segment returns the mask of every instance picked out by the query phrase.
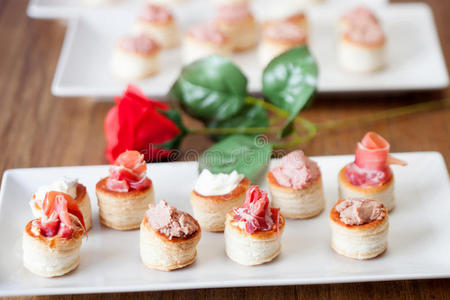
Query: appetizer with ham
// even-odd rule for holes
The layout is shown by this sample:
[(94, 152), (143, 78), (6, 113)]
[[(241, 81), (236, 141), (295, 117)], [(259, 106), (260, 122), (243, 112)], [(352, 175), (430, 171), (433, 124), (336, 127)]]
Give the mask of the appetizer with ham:
[(128, 80), (141, 79), (153, 75), (159, 71), (159, 59), (160, 47), (156, 41), (146, 34), (141, 34), (136, 36), (126, 36), (119, 39), (113, 52), (111, 64), (113, 74), (119, 78)]
[(218, 14), (216, 20), (216, 24), (219, 30), (232, 39), (232, 47), (234, 51), (243, 51), (252, 48), (257, 44), (258, 38), (258, 24), (256, 21), (247, 4), (232, 4), (230, 5), (222, 5), (217, 8)]
[(319, 214), (323, 210), (325, 203), (321, 173), (317, 163), (305, 156), (302, 150), (298, 150), (290, 153), (283, 157), (279, 166), (275, 167), (267, 173), (267, 179), (269, 184), (269, 188), (272, 196), (272, 203), (274, 207), (279, 207), (281, 213), (284, 217), (300, 219), (313, 217)]
[(259, 48), (259, 58), (261, 66), (266, 66), (273, 58), (295, 47), (307, 44), (307, 27), (299, 26), (300, 22), (295, 22), (293, 20), (285, 19), (287, 20), (275, 21), (270, 21), (264, 24), (262, 38)]
[(45, 277), (52, 277), (61, 276), (73, 270), (79, 265), (80, 259), (80, 249), (82, 242), (82, 238), (86, 232), (83, 216), (77, 205), (76, 201), (68, 194), (60, 192), (50, 191), (45, 194), (41, 207), (40, 217), (27, 223), (23, 235), (23, 262), (25, 267), (33, 273)]
[(364, 199), (349, 198), (342, 200), (338, 200), (336, 204), (332, 209), (329, 216), (331, 229), (331, 247), (339, 254), (352, 258), (361, 260), (376, 257), (385, 251), (387, 247), (387, 237), (389, 224), (388, 221), (388, 213), (386, 207), (380, 202), (374, 200)]
[(143, 8), (133, 28), (133, 32), (137, 35), (144, 34), (149, 36), (163, 48), (171, 48), (176, 46), (179, 42), (179, 37), (178, 28), (173, 15), (167, 7), (149, 4)]
[(244, 265), (257, 265), (272, 261), (281, 252), (281, 235), (283, 231), (285, 223), (284, 217), (279, 213), (279, 209), (270, 207), (269, 200), (266, 192), (260, 190), (258, 186), (251, 186), (246, 193), (246, 199), (243, 205), (232, 210), (226, 215), (225, 230), (224, 234), (225, 240), (226, 252), (229, 258), (238, 263)]
[(340, 36), (338, 51), (338, 55), (339, 61), (343, 68), (350, 71), (359, 72), (374, 72), (384, 67), (385, 63), (385, 50), (386, 38), (382, 28), (378, 20), (372, 12), (367, 7), (359, 6), (348, 12), (341, 18), (339, 26)]
[(196, 247), (201, 237), (201, 232), (200, 225), (192, 216), (185, 212), (180, 211), (174, 207), (169, 205), (164, 201), (160, 201), (159, 203), (150, 205), (140, 226), (140, 254), (142, 262), (148, 267), (159, 270), (168, 271), (184, 267), (194, 262), (197, 254)]
[(96, 192), (98, 200), (100, 218), (100, 222), (108, 227), (119, 230), (130, 230), (139, 228), (141, 222), (147, 209), (149, 204), (154, 203), (154, 190), (152, 182), (146, 175), (147, 168), (143, 155), (136, 151), (126, 151), (117, 158), (113, 166), (109, 170), (110, 176), (101, 179), (96, 185)]
[(42, 186), (34, 193), (30, 202), (30, 206), (32, 210), (34, 217), (38, 218), (42, 217), (42, 206), (47, 193), (52, 191), (64, 193), (70, 195), (74, 200), (77, 204), (79, 209), (82, 213), (87, 231), (92, 227), (92, 216), (90, 199), (85, 186), (78, 182), (78, 180), (66, 177), (62, 177), (48, 185)]
[(219, 30), (216, 24), (212, 23), (204, 23), (193, 26), (189, 29), (185, 35), (183, 42), (183, 63), (187, 64), (204, 57), (212, 55), (230, 56), (232, 52), (233, 46), (232, 39)]
[(355, 161), (346, 165), (340, 170), (338, 178), (340, 198), (368, 198), (382, 202), (389, 212), (394, 208), (394, 177), (390, 164), (397, 164), (403, 166), (408, 164), (389, 155), (390, 145), (383, 137), (374, 132), (368, 132), (357, 146), (355, 154)]
[(197, 219), (203, 230), (218, 232), (224, 231), (226, 214), (233, 208), (242, 205), (245, 200), (245, 195), (250, 185), (250, 180), (245, 176), (234, 171), (229, 174), (220, 173), (218, 174), (212, 174), (209, 170), (204, 169), (197, 180), (196, 184), (191, 194), (190, 201), (193, 208), (195, 218)]

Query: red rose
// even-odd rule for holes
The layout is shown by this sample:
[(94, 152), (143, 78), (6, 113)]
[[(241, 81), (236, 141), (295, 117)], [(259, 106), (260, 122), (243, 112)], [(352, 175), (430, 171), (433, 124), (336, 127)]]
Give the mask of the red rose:
[(167, 117), (164, 112), (169, 110), (169, 106), (163, 103), (153, 100), (148, 99), (137, 86), (129, 85), (122, 97), (115, 97), (116, 106), (112, 107), (105, 118), (104, 126), (107, 143), (105, 154), (108, 160), (113, 163), (118, 156), (123, 152), (127, 150), (136, 150), (142, 153), (147, 161), (157, 160), (166, 158), (174, 150), (165, 148), (167, 143), (173, 147), (176, 143), (174, 140), (178, 138), (183, 132), (182, 128), (177, 127), (177, 124)]

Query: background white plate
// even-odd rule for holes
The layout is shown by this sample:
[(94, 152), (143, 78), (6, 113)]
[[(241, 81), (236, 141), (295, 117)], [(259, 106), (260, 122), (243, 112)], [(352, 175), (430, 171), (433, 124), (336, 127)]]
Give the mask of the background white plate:
[[(66, 18), (76, 16), (81, 8), (83, 8), (80, 2), (82, 0), (30, 0), (27, 9), (27, 15), (32, 18), (53, 19)], [(328, 0), (327, 3), (341, 3), (351, 1), (357, 2), (376, 3), (385, 3), (389, 0)], [(146, 0), (116, 0), (120, 4), (127, 2), (137, 2), (141, 1), (142, 4)], [(102, 9), (100, 8), (94, 8), (97, 9)]]
[[(201, 288), (328, 283), (429, 278), (450, 277), (450, 195), (449, 178), (442, 156), (436, 152), (396, 153), (395, 156), (410, 163), (407, 167), (395, 167), (396, 185), (396, 207), (390, 215), (389, 244), (387, 252), (375, 259), (366, 261), (357, 261), (335, 254), (329, 245), (330, 234), (328, 220), (328, 212), (337, 198), (337, 175), (340, 168), (353, 159), (352, 155), (315, 157), (322, 171), (327, 204), (324, 212), (315, 218), (304, 220), (288, 220), (282, 238), (282, 251), (279, 257), (272, 262), (261, 266), (249, 267), (241, 266), (228, 259), (224, 251), (223, 233), (203, 232), (198, 248), (198, 258), (194, 264), (178, 271), (162, 272), (149, 269), (139, 261), (139, 231), (117, 231), (103, 227), (99, 223), (94, 189), (96, 182), (107, 174), (108, 166), (94, 166), (24, 169), (9, 170), (4, 174), (0, 196), (0, 296), (10, 296), (30, 294), (66, 294)], [(50, 182), (63, 175), (77, 177), (86, 185), (91, 199), (93, 211), (93, 228), (84, 242), (81, 251), (81, 265), (73, 272), (60, 278), (48, 279), (37, 277), (26, 270), (22, 265), (21, 237), (24, 226), (32, 217), (28, 202), (32, 194), (39, 186)], [(154, 181), (157, 199), (165, 199), (171, 204), (190, 212), (189, 196), (197, 176), (197, 162), (192, 162), (149, 164), (148, 175)], [(261, 186), (267, 187), (264, 179)]]
[[(311, 50), (319, 62), (320, 74), (318, 90), (322, 92), (350, 91), (401, 90), (434, 89), (443, 88), (448, 85), (448, 75), (436, 31), (431, 10), (426, 4), (415, 3), (411, 4), (395, 4), (374, 7), (386, 31), (388, 40), (387, 49), (388, 66), (382, 71), (371, 74), (355, 74), (343, 71), (336, 62), (336, 23), (340, 15), (347, 9), (349, 5), (324, 5), (309, 9)], [(83, 11), (80, 16), (70, 22), (52, 86), (53, 95), (66, 97), (79, 96), (110, 97), (121, 94), (128, 82), (115, 78), (110, 72), (110, 60), (115, 43), (120, 36), (128, 33), (140, 7), (138, 6), (128, 9), (109, 8), (98, 11)], [(136, 82), (149, 96), (164, 96), (180, 72), (181, 64), (181, 48), (162, 52), (161, 61), (161, 71), (155, 76)], [(249, 92), (261, 92), (261, 76), (262, 70), (258, 62), (257, 49), (232, 56), (249, 78)], [(193, 0), (187, 4), (178, 7), (175, 11), (182, 29), (186, 29), (191, 24), (199, 21), (198, 11), (204, 10), (203, 18), (212, 16), (212, 4), (199, 0)], [(263, 18), (272, 10), (263, 5), (255, 5), (255, 13)]]

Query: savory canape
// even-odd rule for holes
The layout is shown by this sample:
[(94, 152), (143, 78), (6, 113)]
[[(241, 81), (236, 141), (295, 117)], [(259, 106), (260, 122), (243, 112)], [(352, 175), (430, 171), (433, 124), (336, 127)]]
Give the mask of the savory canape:
[(183, 42), (183, 63), (188, 64), (198, 59), (211, 55), (231, 56), (233, 44), (231, 39), (219, 30), (217, 26), (213, 23), (202, 23), (204, 24), (199, 24), (189, 29), (185, 35)]
[(78, 182), (78, 180), (66, 177), (62, 177), (48, 185), (43, 186), (39, 187), (37, 191), (33, 195), (30, 204), (34, 217), (39, 218), (41, 217), (42, 205), (47, 193), (51, 191), (60, 192), (70, 195), (74, 200), (77, 204), (79, 209), (83, 215), (84, 220), (87, 231), (92, 227), (92, 216), (90, 199), (85, 186)]
[(157, 204), (150, 205), (140, 226), (140, 254), (142, 262), (148, 267), (159, 270), (168, 271), (184, 267), (194, 262), (197, 254), (196, 248), (201, 236), (201, 232), (200, 225), (192, 216), (185, 212), (180, 211), (174, 207), (168, 205), (165, 201), (161, 201)]
[(388, 214), (384, 205), (380, 202), (374, 200), (362, 199), (350, 199), (339, 200), (330, 212), (331, 238), (331, 247), (339, 254), (352, 258), (361, 260), (376, 257), (385, 251), (387, 247), (388, 221)]
[(171, 48), (177, 45), (179, 41), (179, 35), (176, 22), (171, 12), (166, 7), (149, 4), (143, 8), (133, 28), (133, 32), (138, 35), (145, 34), (149, 36), (163, 48)]
[(343, 16), (339, 26), (340, 34), (338, 53), (339, 61), (343, 68), (355, 72), (372, 72), (381, 69), (385, 64), (385, 49), (386, 39), (383, 30), (374, 15), (367, 8), (359, 7)]
[(51, 191), (47, 192), (41, 207), (40, 217), (27, 223), (23, 235), (23, 262), (25, 267), (32, 272), (38, 275), (46, 277), (52, 277), (61, 276), (73, 270), (79, 265), (80, 259), (80, 249), (82, 242), (82, 238), (86, 230), (82, 214), (73, 198), (70, 195), (59, 192)]
[(119, 78), (131, 80), (144, 78), (153, 75), (159, 71), (159, 60), (160, 46), (152, 38), (145, 34), (142, 34), (137, 36), (127, 36), (120, 38), (114, 50), (112, 57), (112, 70), (115, 76), (119, 77)]
[(233, 208), (242, 205), (245, 200), (245, 195), (250, 185), (250, 180), (243, 175), (239, 174), (235, 171), (229, 174), (219, 173), (221, 174), (213, 174), (205, 168), (200, 175), (192, 192), (190, 200), (193, 208), (194, 215), (203, 229), (209, 231), (219, 232), (224, 230), (226, 214)]
[(126, 151), (117, 158), (114, 164), (109, 170), (110, 176), (101, 179), (96, 185), (96, 192), (98, 200), (100, 220), (101, 223), (108, 227), (119, 230), (129, 230), (139, 228), (141, 222), (147, 209), (149, 204), (154, 203), (154, 190), (152, 182), (146, 175), (146, 164), (141, 154), (136, 151)]
[(299, 27), (298, 25), (290, 22), (282, 21), (277, 22), (271, 21), (273, 22), (266, 23), (263, 29), (262, 39), (259, 48), (259, 58), (261, 66), (265, 66), (274, 58), (284, 52), (295, 47), (303, 45), (307, 43), (307, 32), (306, 28)]
[(258, 25), (247, 4), (241, 5), (223, 5), (218, 7), (218, 14), (216, 20), (217, 28), (227, 36), (231, 38), (234, 51), (243, 51), (252, 48), (257, 44), (258, 36)]
[(273, 260), (281, 252), (281, 235), (283, 231), (285, 223), (284, 217), (279, 213), (279, 209), (270, 207), (267, 192), (261, 190), (256, 186), (251, 186), (246, 193), (246, 199), (243, 205), (230, 211), (226, 216), (225, 229), (224, 234), (225, 238), (226, 252), (229, 258), (238, 263), (244, 265), (259, 265)]
[(282, 17), (281, 17), (264, 22), (264, 27), (268, 27), (277, 23), (284, 22), (290, 23), (296, 25), (300, 28), (307, 31), (308, 27), (308, 23), (306, 15), (302, 12), (301, 11), (294, 13), (286, 15)]
[(394, 208), (394, 178), (393, 173), (389, 165), (394, 164), (405, 166), (407, 163), (389, 155), (390, 145), (383, 137), (373, 132), (368, 132), (357, 146), (355, 154), (355, 161), (344, 166), (340, 171), (338, 177), (340, 198), (366, 198), (376, 200), (383, 203), (387, 210), (390, 211)]
[(270, 170), (267, 174), (267, 178), (272, 198), (272, 203), (274, 207), (279, 207), (281, 213), (284, 217), (301, 219), (313, 217), (317, 215), (323, 210), (325, 203), (321, 173), (317, 163), (305, 156), (303, 151), (297, 150), (288, 154), (281, 159), (280, 165)]

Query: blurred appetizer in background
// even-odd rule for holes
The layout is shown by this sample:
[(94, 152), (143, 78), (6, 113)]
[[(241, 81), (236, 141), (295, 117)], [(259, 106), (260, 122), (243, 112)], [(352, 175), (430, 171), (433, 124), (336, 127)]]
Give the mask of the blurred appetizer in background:
[(339, 62), (343, 68), (350, 71), (367, 73), (376, 71), (382, 69), (385, 65), (385, 52), (386, 38), (382, 28), (378, 20), (372, 12), (367, 8), (363, 6), (358, 6), (342, 16), (339, 25), (339, 31), (340, 35), (338, 49), (338, 56)]
[(250, 4), (251, 1), (249, 0), (211, 0), (213, 3), (219, 6), (224, 5), (246, 5)]
[(46, 193), (41, 209), (40, 217), (27, 223), (23, 235), (23, 262), (25, 267), (33, 273), (45, 277), (52, 277), (61, 276), (77, 268), (80, 262), (80, 249), (82, 242), (82, 238), (86, 231), (83, 216), (76, 203), (72, 197), (65, 193), (51, 191)]
[(301, 219), (313, 217), (319, 214), (323, 209), (325, 205), (325, 201), (323, 189), (321, 173), (317, 163), (305, 156), (303, 151), (298, 150), (290, 153), (283, 157), (279, 166), (275, 167), (267, 173), (267, 178), (272, 198), (272, 203), (274, 207), (280, 208), (280, 212), (284, 217)]
[(219, 30), (227, 36), (231, 38), (233, 46), (232, 45), (234, 51), (244, 51), (252, 48), (257, 44), (259, 36), (258, 29), (258, 24), (256, 21), (247, 4), (228, 4), (226, 5), (222, 5), (217, 8), (218, 15), (217, 13), (216, 23)]
[(387, 247), (388, 223), (388, 213), (383, 203), (374, 200), (364, 199), (355, 199), (350, 199), (338, 200), (336, 204), (332, 209), (330, 213), (331, 237), (331, 247), (339, 254), (352, 258), (361, 260), (376, 257), (385, 251)]
[(159, 70), (159, 60), (160, 46), (149, 36), (145, 34), (141, 34), (137, 36), (126, 36), (119, 39), (113, 53), (111, 63), (113, 74), (119, 78), (128, 80), (141, 79), (156, 74)]
[(307, 44), (307, 28), (299, 25), (302, 22), (293, 22), (285, 20), (280, 20), (278, 21), (270, 21), (265, 23), (263, 27), (262, 39), (259, 48), (259, 58), (261, 66), (266, 66), (272, 59), (286, 51), (295, 47)]
[(169, 206), (165, 201), (161, 201), (157, 204), (150, 205), (140, 226), (140, 254), (142, 262), (148, 267), (159, 270), (169, 271), (187, 266), (195, 261), (197, 254), (196, 247), (201, 237), (201, 232), (200, 225), (190, 214), (180, 211), (173, 206)]
[(213, 174), (205, 168), (200, 175), (192, 192), (190, 199), (194, 214), (203, 230), (219, 232), (224, 230), (226, 215), (232, 208), (240, 206), (244, 203), (246, 193), (250, 185), (250, 180), (243, 175), (239, 174), (235, 171), (229, 174), (220, 173), (218, 174)]
[(86, 228), (88, 231), (92, 226), (92, 216), (90, 199), (85, 186), (79, 183), (77, 179), (66, 177), (62, 177), (51, 183), (51, 184), (39, 187), (37, 191), (33, 194), (30, 204), (34, 217), (38, 218), (42, 218), (42, 206), (45, 198), (48, 192), (59, 192), (67, 194), (72, 197), (77, 205), (83, 216)]
[(383, 137), (374, 132), (368, 132), (357, 145), (354, 162), (348, 164), (341, 169), (338, 176), (340, 198), (366, 198), (376, 200), (382, 202), (388, 211), (392, 210), (395, 204), (394, 197), (394, 178), (392, 170), (389, 165), (396, 164), (403, 166), (408, 165), (404, 161), (394, 158), (389, 155), (390, 145)]
[(211, 55), (220, 55), (228, 57), (231, 56), (233, 46), (232, 39), (219, 30), (216, 24), (212, 22), (208, 22), (192, 26), (187, 32), (184, 37), (183, 44), (183, 63), (188, 64), (198, 59)]
[(108, 227), (119, 230), (130, 230), (139, 228), (141, 222), (147, 209), (149, 204), (154, 203), (154, 189), (152, 181), (146, 175), (147, 167), (143, 155), (136, 151), (126, 151), (119, 156), (109, 170), (110, 175), (100, 180), (96, 185), (96, 192), (98, 200), (100, 220), (102, 224)]
[(270, 207), (269, 201), (266, 191), (261, 191), (258, 186), (251, 186), (246, 193), (246, 199), (243, 205), (232, 210), (226, 215), (225, 230), (225, 240), (226, 252), (229, 258), (238, 263), (244, 265), (257, 265), (272, 261), (281, 252), (281, 237), (285, 224), (285, 220), (277, 208)]
[(159, 44), (163, 48), (171, 48), (176, 46), (179, 42), (179, 36), (177, 24), (173, 15), (168, 8), (158, 5), (148, 4), (142, 9), (140, 14), (133, 27), (133, 33), (137, 35), (146, 34)]

